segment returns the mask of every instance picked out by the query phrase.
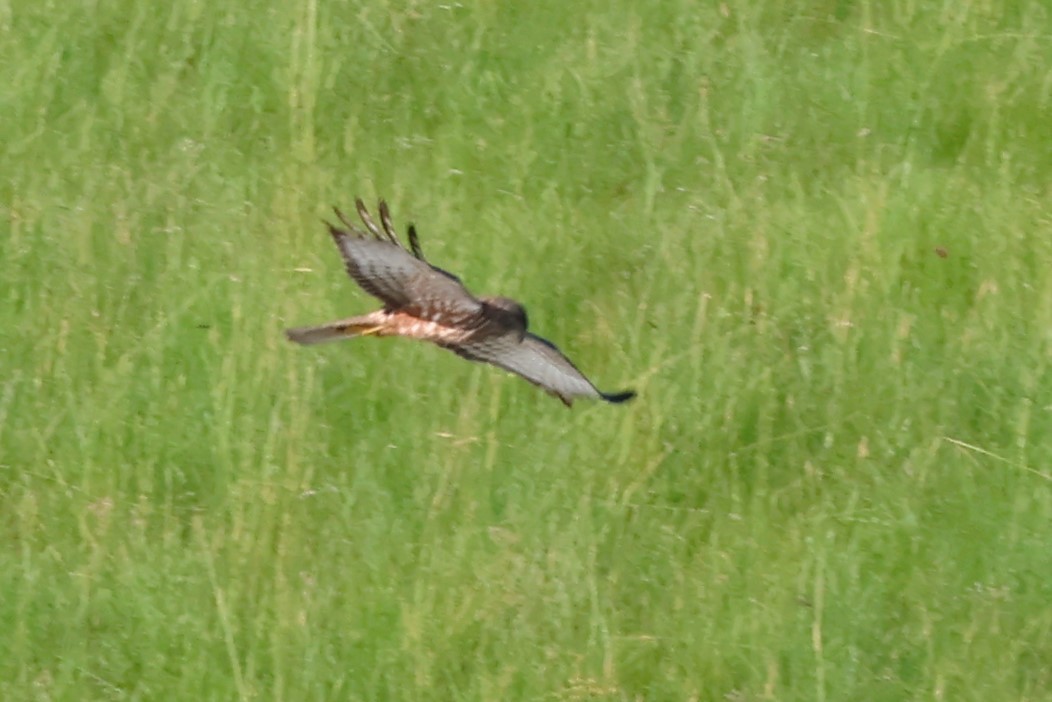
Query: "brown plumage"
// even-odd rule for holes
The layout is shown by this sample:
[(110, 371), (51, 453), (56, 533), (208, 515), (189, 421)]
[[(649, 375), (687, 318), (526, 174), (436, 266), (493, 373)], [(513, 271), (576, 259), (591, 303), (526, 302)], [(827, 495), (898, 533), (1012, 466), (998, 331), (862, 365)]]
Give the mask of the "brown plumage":
[(525, 310), (519, 302), (501, 297), (474, 297), (453, 274), (429, 264), (423, 257), (414, 226), (408, 228), (410, 250), (404, 249), (396, 235), (386, 202), (379, 201), (380, 226), (376, 225), (360, 199), (355, 204), (367, 232), (357, 228), (337, 208), (335, 212), (345, 229), (326, 223), (343, 258), (348, 274), (361, 288), (385, 304), (380, 310), (323, 325), (290, 329), (285, 333), (290, 340), (305, 345), (364, 336), (402, 336), (432, 342), (470, 360), (485, 362), (522, 376), (570, 406), (575, 398), (584, 397), (619, 403), (634, 398), (635, 392), (602, 393), (553, 344), (527, 331), (528, 322)]

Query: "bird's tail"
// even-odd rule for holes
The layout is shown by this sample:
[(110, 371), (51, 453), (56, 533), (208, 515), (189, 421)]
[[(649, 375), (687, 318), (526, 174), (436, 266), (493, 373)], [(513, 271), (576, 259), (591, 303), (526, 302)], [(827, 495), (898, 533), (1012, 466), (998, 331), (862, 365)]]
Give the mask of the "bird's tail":
[(375, 334), (382, 328), (373, 321), (360, 317), (356, 317), (322, 325), (287, 329), (285, 334), (289, 340), (304, 345), (311, 345)]

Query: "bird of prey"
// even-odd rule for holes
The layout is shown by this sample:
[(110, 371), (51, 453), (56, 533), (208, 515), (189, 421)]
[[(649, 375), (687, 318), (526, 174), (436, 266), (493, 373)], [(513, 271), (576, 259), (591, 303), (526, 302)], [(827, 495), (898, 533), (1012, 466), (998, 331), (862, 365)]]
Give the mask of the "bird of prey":
[(348, 274), (363, 290), (384, 303), (380, 310), (323, 325), (290, 329), (285, 332), (290, 341), (308, 345), (363, 336), (401, 336), (432, 342), (469, 360), (489, 363), (521, 376), (570, 406), (575, 398), (595, 398), (616, 404), (635, 397), (635, 391), (608, 393), (598, 390), (554, 344), (527, 331), (527, 313), (520, 303), (504, 297), (476, 297), (467, 290), (456, 276), (428, 263), (422, 253), (414, 226), (408, 226), (409, 251), (403, 247), (395, 232), (386, 202), (379, 200), (379, 227), (359, 198), (355, 205), (366, 231), (357, 228), (339, 209), (333, 208), (344, 228), (325, 222), (344, 260)]

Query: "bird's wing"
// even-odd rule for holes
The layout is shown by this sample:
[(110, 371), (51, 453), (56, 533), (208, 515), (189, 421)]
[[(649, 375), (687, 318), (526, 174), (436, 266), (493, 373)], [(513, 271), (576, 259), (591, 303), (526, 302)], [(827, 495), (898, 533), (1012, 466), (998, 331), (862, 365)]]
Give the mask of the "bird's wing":
[(624, 402), (635, 396), (635, 391), (605, 393), (597, 389), (557, 347), (543, 338), (528, 333), (521, 337), (514, 331), (462, 344), (446, 346), (466, 359), (489, 363), (519, 375), (560, 399), (568, 406), (578, 397), (600, 399), (616, 403)]
[(400, 310), (433, 321), (440, 321), (450, 313), (465, 314), (477, 313), (481, 308), (481, 304), (454, 275), (432, 266), (403, 248), (393, 230), (386, 204), (382, 200), (379, 206), (383, 231), (371, 219), (361, 200), (356, 200), (358, 212), (368, 232), (360, 230), (337, 209), (336, 213), (346, 229), (328, 224), (332, 236), (344, 260), (347, 272), (363, 290), (381, 300), (388, 308)]

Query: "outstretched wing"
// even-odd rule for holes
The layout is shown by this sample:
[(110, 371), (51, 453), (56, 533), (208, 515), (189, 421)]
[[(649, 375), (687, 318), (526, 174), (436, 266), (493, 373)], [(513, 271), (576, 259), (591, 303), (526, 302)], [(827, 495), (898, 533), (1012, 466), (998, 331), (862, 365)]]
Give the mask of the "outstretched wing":
[(337, 208), (336, 213), (346, 230), (328, 223), (332, 236), (343, 257), (347, 272), (363, 290), (381, 300), (388, 309), (397, 310), (432, 321), (462, 318), (480, 312), (481, 304), (462, 284), (456, 277), (427, 263), (420, 254), (414, 231), (413, 239), (416, 256), (402, 247), (394, 231), (386, 203), (381, 200), (378, 206), (383, 230), (373, 221), (360, 198), (355, 204), (367, 232), (357, 228)]
[(605, 393), (597, 389), (559, 349), (547, 340), (529, 333), (521, 338), (518, 333), (510, 332), (457, 345), (445, 346), (466, 359), (489, 363), (519, 375), (557, 397), (568, 406), (578, 397), (600, 399), (614, 403), (624, 402), (633, 398), (636, 392)]

